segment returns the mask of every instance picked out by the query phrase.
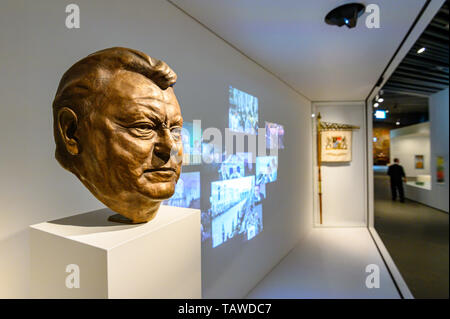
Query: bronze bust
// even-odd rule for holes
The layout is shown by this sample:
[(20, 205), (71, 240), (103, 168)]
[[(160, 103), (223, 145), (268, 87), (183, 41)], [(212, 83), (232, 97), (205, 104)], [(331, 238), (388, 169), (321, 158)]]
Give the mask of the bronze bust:
[(170, 198), (173, 194), (181, 171), (182, 148), (181, 133), (183, 121), (179, 105), (173, 90), (177, 77), (174, 71), (165, 63), (136, 50), (118, 47), (114, 47), (91, 54), (76, 63), (65, 72), (59, 84), (53, 104), (54, 136), (56, 144), (55, 157), (62, 167), (75, 174), (94, 196), (114, 211), (120, 214), (111, 216), (110, 220), (128, 223), (144, 223), (154, 218), (163, 200)]

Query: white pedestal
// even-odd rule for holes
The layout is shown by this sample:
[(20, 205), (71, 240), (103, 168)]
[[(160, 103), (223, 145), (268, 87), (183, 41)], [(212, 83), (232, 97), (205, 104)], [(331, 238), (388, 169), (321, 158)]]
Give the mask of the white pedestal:
[[(201, 298), (201, 251), (200, 210), (163, 206), (162, 205), (155, 219), (145, 224), (127, 225), (107, 221), (108, 216), (114, 214), (110, 209), (104, 209), (30, 226), (31, 254), (31, 298)], [(66, 272), (67, 265), (76, 264), (79, 269), (79, 287), (68, 288), (66, 282), (69, 275), (68, 286), (73, 286), (73, 277), (77, 275), (76, 271)]]

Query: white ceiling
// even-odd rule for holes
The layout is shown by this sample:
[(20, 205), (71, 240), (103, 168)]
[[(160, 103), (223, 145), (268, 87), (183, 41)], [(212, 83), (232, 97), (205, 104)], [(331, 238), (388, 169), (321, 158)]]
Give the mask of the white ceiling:
[(380, 0), (360, 1), (366, 5), (373, 3), (380, 5), (380, 29), (368, 29), (365, 25), (366, 13), (359, 19), (357, 27), (352, 29), (327, 25), (323, 19), (329, 11), (338, 6), (353, 1), (325, 0), (169, 0), (253, 60), (276, 75), (300, 93), (313, 101), (364, 100), (371, 90), (416, 18), (426, 0)]

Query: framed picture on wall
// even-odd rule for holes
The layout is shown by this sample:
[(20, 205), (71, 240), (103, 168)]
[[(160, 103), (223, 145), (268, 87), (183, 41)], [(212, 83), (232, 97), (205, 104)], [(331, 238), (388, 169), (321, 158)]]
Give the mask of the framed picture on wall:
[(445, 183), (445, 172), (444, 161), (444, 157), (442, 156), (437, 156), (436, 163), (436, 179), (437, 183)]
[(415, 155), (415, 168), (418, 169), (424, 169), (424, 155)]

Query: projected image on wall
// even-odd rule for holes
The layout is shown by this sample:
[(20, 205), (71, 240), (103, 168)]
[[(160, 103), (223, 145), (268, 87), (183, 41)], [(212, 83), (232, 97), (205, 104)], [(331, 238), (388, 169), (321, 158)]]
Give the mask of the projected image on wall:
[(266, 184), (262, 183), (264, 184), (256, 184), (254, 190), (254, 203), (259, 203), (266, 198)]
[(253, 160), (253, 154), (250, 152), (237, 152), (235, 155), (239, 160), (244, 162), (244, 164), (246, 171), (246, 175), (252, 175), (253, 166), (254, 161)]
[(211, 227), (211, 214), (210, 210), (206, 211), (202, 211), (201, 214), (201, 240), (202, 242), (206, 241), (211, 240), (211, 234), (212, 236)]
[[(193, 172), (183, 172), (177, 185), (174, 196), (164, 204), (181, 207), (200, 208), (201, 212), (201, 236), (202, 242), (210, 247), (216, 248), (226, 243), (233, 245), (250, 240), (262, 232), (263, 228), (263, 204), (270, 199), (270, 194), (267, 190), (267, 184), (277, 180), (278, 162), (278, 156), (258, 156), (252, 151), (246, 150), (227, 154), (222, 140), (202, 140), (201, 129), (195, 129), (194, 122), (184, 122), (182, 135), (184, 152), (183, 165), (202, 165), (195, 167), (185, 167), (185, 170), (197, 170)], [(223, 112), (228, 112), (229, 118), (228, 122), (230, 130), (237, 133), (258, 135), (258, 98), (234, 87), (229, 86), (229, 109)], [(278, 148), (284, 148), (284, 125), (265, 121), (265, 132), (266, 146), (274, 145)], [(226, 128), (218, 128), (224, 134)], [(203, 127), (208, 127), (206, 123), (201, 122)]]
[[(211, 182), (211, 194), (210, 199), (211, 207), (210, 211), (211, 215), (211, 224), (212, 246), (216, 247), (230, 239), (240, 234), (247, 234), (249, 227), (255, 225), (251, 216), (255, 215), (253, 204), (254, 188), (255, 176), (247, 176), (247, 177)], [(262, 229), (262, 218), (260, 228)]]
[(258, 185), (272, 182), (276, 181), (277, 177), (278, 160), (278, 156), (265, 156), (261, 157), (256, 157), (256, 184)]
[(246, 239), (249, 240), (253, 239), (255, 236), (261, 232), (263, 228), (262, 213), (262, 205), (256, 205), (251, 211), (247, 216), (246, 214), (246, 218), (244, 222), (244, 227), (246, 230)]
[(276, 123), (266, 122), (265, 121), (266, 135), (266, 147), (269, 148), (277, 148), (284, 149), (284, 127), (281, 125)]
[(246, 171), (248, 176), (252, 169), (252, 159), (251, 161), (252, 153), (238, 153), (230, 155), (225, 155), (225, 160), (220, 164), (219, 172), (220, 178), (224, 180), (229, 179), (238, 178), (246, 176)]
[(229, 128), (231, 131), (244, 133), (251, 134), (257, 134), (258, 126), (258, 98), (247, 93), (239, 90), (230, 86), (229, 89)]
[(175, 188), (175, 192), (173, 196), (169, 199), (163, 202), (164, 206), (165, 205), (180, 207), (200, 209), (200, 172), (190, 172), (186, 173), (181, 173), (178, 181)]
[(217, 144), (211, 143), (202, 143), (202, 161), (206, 164), (219, 163), (221, 162), (223, 157), (221, 148), (216, 145)]
[(193, 123), (189, 122), (185, 122), (183, 125), (182, 132), (183, 154), (183, 165), (192, 165), (201, 163), (202, 147), (202, 134), (200, 130), (200, 132), (196, 132), (193, 127)]

